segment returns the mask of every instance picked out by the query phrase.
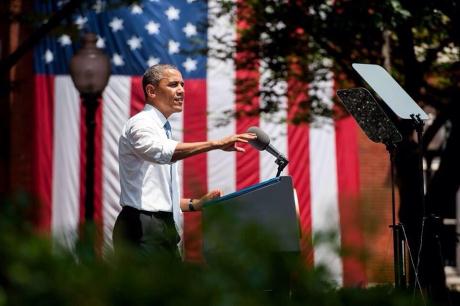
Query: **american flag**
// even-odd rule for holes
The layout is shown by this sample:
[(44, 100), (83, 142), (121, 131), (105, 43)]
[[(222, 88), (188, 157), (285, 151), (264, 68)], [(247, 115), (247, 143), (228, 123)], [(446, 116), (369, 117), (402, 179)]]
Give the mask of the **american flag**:
[[(297, 110), (300, 97), (293, 97), (288, 94), (293, 85), (286, 81), (279, 84), (282, 94), (279, 99), (280, 109), (277, 113), (250, 117), (229, 117), (238, 107), (235, 80), (242, 71), (236, 71), (235, 59), (222, 60), (189, 51), (198, 49), (212, 49), (219, 44), (216, 37), (224, 37), (235, 42), (236, 26), (228, 16), (218, 16), (211, 13), (216, 5), (213, 1), (178, 0), (174, 1), (148, 0), (109, 10), (105, 1), (95, 1), (93, 8), (80, 11), (71, 18), (80, 31), (90, 31), (98, 35), (97, 45), (111, 58), (112, 73), (97, 114), (95, 169), (95, 221), (100, 224), (104, 243), (110, 246), (112, 228), (120, 208), (117, 145), (122, 126), (128, 118), (143, 108), (142, 75), (146, 68), (157, 63), (175, 64), (181, 71), (185, 80), (186, 96), (184, 111), (171, 117), (174, 139), (186, 142), (220, 138), (236, 132), (244, 132), (251, 125), (259, 126), (269, 134), (273, 145), (291, 161), (282, 174), (292, 176), (298, 200), (303, 241), (311, 240), (313, 234), (331, 230), (337, 233), (336, 246), (359, 246), (363, 241), (353, 213), (359, 191), (359, 172), (356, 125), (350, 117), (335, 121), (329, 118), (316, 117), (312, 124), (292, 125), (289, 121)], [(68, 64), (78, 45), (68, 34), (45, 37), (34, 51), (35, 84), (35, 113), (37, 125), (33, 132), (36, 141), (35, 183), (42, 202), (41, 228), (51, 232), (54, 238), (72, 248), (78, 235), (78, 225), (84, 222), (85, 140), (84, 112), (79, 95), (69, 75)], [(240, 154), (215, 151), (190, 158), (180, 163), (183, 196), (196, 198), (210, 189), (220, 188), (227, 194), (276, 176), (276, 168), (273, 157), (248, 147), (246, 154)], [(333, 246), (302, 243), (303, 255), (309, 264), (325, 264), (340, 285), (367, 281), (363, 266), (354, 259), (339, 257)], [(199, 212), (185, 213), (185, 247), (187, 260), (201, 260), (201, 216)], [(334, 83), (331, 75), (328, 81), (320, 80), (309, 88), (326, 103), (332, 103)], [(51, 13), (59, 10), (64, 2), (52, 1), (37, 1), (37, 11)], [(259, 80), (268, 76), (262, 71), (254, 76)], [(256, 103), (264, 103), (258, 97)]]

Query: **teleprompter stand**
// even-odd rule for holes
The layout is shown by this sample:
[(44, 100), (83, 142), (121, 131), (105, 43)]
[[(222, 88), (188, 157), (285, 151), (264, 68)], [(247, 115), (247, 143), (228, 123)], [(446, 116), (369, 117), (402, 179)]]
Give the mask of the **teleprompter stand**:
[(354, 89), (338, 90), (337, 94), (349, 112), (355, 119), (370, 140), (377, 143), (384, 143), (389, 153), (390, 159), (391, 176), (392, 222), (391, 226), (393, 233), (394, 263), (395, 286), (398, 288), (405, 288), (407, 276), (405, 266), (405, 258), (404, 237), (401, 224), (396, 224), (395, 199), (394, 166), (394, 153), (397, 143), (402, 140), (402, 136), (369, 92), (363, 88), (352, 88)]
[[(347, 109), (352, 115), (366, 134), (372, 141), (385, 144), (390, 157), (392, 196), (392, 223), (391, 227), (393, 232), (395, 288), (407, 288), (407, 273), (405, 267), (405, 241), (404, 228), (401, 223), (396, 224), (394, 176), (394, 156), (396, 145), (403, 138), (389, 117), (372, 96), (370, 92), (363, 88), (356, 88), (347, 90), (339, 90), (337, 94)], [(386, 106), (393, 114), (401, 120), (410, 120), (414, 128), (417, 132), (419, 146), (423, 145), (421, 135), (423, 128), (423, 120), (429, 119), (427, 115), (417, 104), (388, 73), (385, 69), (378, 65), (360, 64), (355, 63), (352, 66), (367, 83), (378, 95)], [(423, 177), (423, 171), (422, 164), (423, 160), (422, 151), (419, 151), (419, 169), (421, 177)], [(422, 182), (419, 187), (420, 199), (424, 199), (424, 187)], [(418, 282), (417, 274), (419, 261), (417, 261), (417, 267), (414, 269), (416, 274), (416, 281)], [(424, 201), (421, 206), (425, 215), (426, 211)]]

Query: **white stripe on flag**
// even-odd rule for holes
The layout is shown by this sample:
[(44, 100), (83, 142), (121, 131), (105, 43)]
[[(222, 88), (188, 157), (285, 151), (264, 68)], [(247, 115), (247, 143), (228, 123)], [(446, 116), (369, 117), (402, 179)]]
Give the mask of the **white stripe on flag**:
[[(270, 144), (277, 150), (288, 158), (287, 154), (288, 150), (287, 129), (287, 125), (285, 121), (287, 114), (286, 109), (284, 108), (273, 114), (265, 114), (260, 117), (260, 128), (268, 134), (270, 138)], [(278, 166), (275, 162), (276, 158), (267, 151), (260, 151), (260, 180), (263, 181), (275, 177), (277, 172)], [(288, 170), (287, 166), (281, 174), (282, 175), (288, 175)], [(279, 121), (283, 120), (283, 122)]]
[(53, 165), (52, 206), (52, 214), (51, 229), (53, 238), (56, 243), (70, 250), (74, 248), (74, 244), (76, 241), (79, 218), (80, 196), (80, 102), (79, 95), (73, 84), (70, 76), (56, 76), (55, 81), (54, 106)]
[(318, 234), (332, 233), (336, 235), (332, 240), (320, 243), (314, 245), (314, 257), (315, 265), (323, 265), (328, 268), (334, 280), (340, 285), (342, 284), (342, 277), (343, 271), (341, 258), (337, 252), (340, 242), (340, 223), (338, 203), (337, 168), (336, 159), (335, 132), (333, 120), (329, 118), (317, 118), (317, 121), (311, 125), (310, 132), (310, 159), (311, 191), (312, 233), (314, 238)]
[[(287, 82), (283, 81), (278, 81), (271, 88), (278, 97), (279, 112), (271, 114), (261, 114), (259, 124), (261, 129), (269, 135), (270, 139), (270, 144), (279, 151), (279, 152), (287, 157), (288, 148), (287, 131), (287, 92), (286, 94), (287, 86)], [(271, 178), (275, 177), (277, 172), (278, 166), (275, 162), (276, 158), (266, 151), (260, 151), (260, 181), (264, 181)], [(260, 84), (262, 91), (269, 89), (263, 87), (264, 81), (270, 77), (271, 73), (265, 69), (263, 62), (261, 62), (260, 71)], [(288, 175), (288, 168), (286, 167), (282, 174), (283, 175)], [(261, 100), (261, 107), (265, 107), (265, 103)]]
[[(208, 139), (218, 139), (235, 133), (235, 119), (223, 113), (234, 111), (235, 97), (235, 88), (234, 84), (235, 76), (235, 68), (234, 61), (228, 60), (224, 62), (216, 59), (211, 56), (208, 58), (207, 77), (207, 100), (208, 122)], [(232, 192), (236, 190), (236, 158), (235, 154), (217, 150), (209, 152), (207, 157), (208, 169), (208, 190), (217, 189), (221, 189), (224, 194)], [(211, 12), (209, 22), (210, 26), (208, 29), (208, 44), (211, 50), (219, 48), (219, 44), (216, 38), (225, 37), (232, 42), (236, 36), (235, 29), (228, 16), (223, 16), (217, 19)], [(209, 1), (209, 8), (210, 12), (216, 5), (216, 1)], [(222, 119), (230, 120), (224, 125), (220, 125)]]
[(121, 208), (119, 201), (120, 188), (119, 175), (118, 152), (118, 141), (123, 125), (128, 119), (130, 115), (131, 85), (131, 78), (124, 76), (112, 76), (103, 94), (103, 101), (102, 105), (103, 109), (102, 130), (103, 143), (102, 156), (102, 164), (103, 212), (103, 229), (104, 241), (107, 246), (111, 247), (112, 243), (112, 230), (117, 216)]

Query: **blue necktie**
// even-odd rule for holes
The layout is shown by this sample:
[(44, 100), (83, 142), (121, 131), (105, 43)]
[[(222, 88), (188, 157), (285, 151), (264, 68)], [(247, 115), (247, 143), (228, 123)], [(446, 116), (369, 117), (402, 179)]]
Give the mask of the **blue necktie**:
[[(172, 206), (172, 210), (176, 228), (178, 232), (182, 239), (182, 234), (183, 232), (182, 227), (183, 219), (179, 203), (180, 200), (174, 198), (173, 188), (174, 184), (174, 178), (173, 176), (176, 170), (176, 169), (172, 167), (176, 167), (176, 163), (172, 163), (170, 166), (170, 182), (169, 187)], [(172, 139), (172, 135), (171, 126), (168, 120), (164, 125), (165, 132), (168, 139)], [(182, 255), (182, 240), (179, 245), (179, 249)]]
[[(175, 224), (177, 231), (181, 238), (181, 241), (178, 246), (180, 252), (183, 256), (182, 247), (182, 237), (183, 231), (182, 227), (183, 223), (183, 218), (182, 213), (180, 207), (180, 199), (175, 199), (173, 191), (174, 181), (173, 175), (178, 171), (172, 167), (176, 167), (176, 163), (172, 163), (170, 166), (170, 186), (169, 186), (172, 205), (172, 210)], [(164, 125), (165, 132), (168, 139), (172, 139), (171, 125), (168, 120)]]
[[(170, 121), (166, 121), (165, 125), (164, 123), (164, 127), (166, 134), (167, 138), (170, 139), (172, 138), (172, 135), (171, 126), (169, 122)], [(170, 166), (170, 185), (169, 187), (170, 191), (171, 201), (173, 201), (173, 193), (172, 189), (173, 181), (172, 182), (173, 177), (173, 173), (172, 164)]]

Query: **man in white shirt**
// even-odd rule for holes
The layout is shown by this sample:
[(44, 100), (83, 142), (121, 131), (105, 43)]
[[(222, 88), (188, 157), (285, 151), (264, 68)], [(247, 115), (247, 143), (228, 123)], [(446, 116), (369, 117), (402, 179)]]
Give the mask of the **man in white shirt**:
[(182, 111), (185, 97), (184, 82), (181, 74), (176, 67), (169, 65), (156, 65), (147, 69), (143, 77), (142, 84), (146, 101), (143, 111), (130, 118), (125, 125), (119, 140), (119, 164), (121, 189), (120, 202), (122, 209), (116, 221), (113, 232), (113, 239), (115, 251), (121, 246), (127, 244), (139, 249), (148, 254), (153, 253), (161, 253), (170, 254), (179, 259), (180, 255), (178, 247), (182, 234), (182, 211), (200, 210), (204, 202), (219, 197), (222, 193), (218, 190), (210, 191), (199, 199), (186, 199), (180, 198), (179, 183), (176, 161), (198, 154), (218, 149), (226, 151), (245, 152), (238, 144), (256, 138), (255, 134), (247, 133), (232, 135), (219, 140), (188, 143), (180, 143), (172, 139), (170, 125), (167, 119), (174, 113)]

